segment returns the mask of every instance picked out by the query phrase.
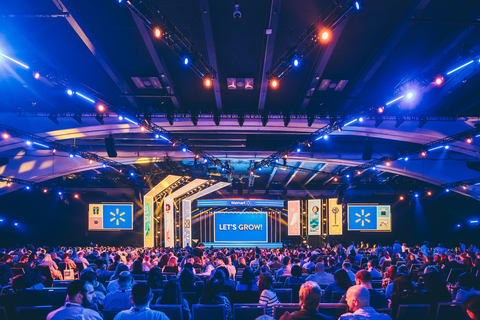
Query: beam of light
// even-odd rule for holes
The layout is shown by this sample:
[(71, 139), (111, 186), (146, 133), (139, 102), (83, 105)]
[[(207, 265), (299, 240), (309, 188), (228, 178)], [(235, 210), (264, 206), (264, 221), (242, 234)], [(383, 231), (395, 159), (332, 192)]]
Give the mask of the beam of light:
[(159, 135), (159, 137), (167, 141), (171, 141), (169, 139), (161, 135)]
[(439, 146), (432, 148), (428, 150), (429, 152), (435, 150), (442, 148), (444, 148), (444, 146)]
[(14, 62), (27, 69), (31, 69), (30, 68), (29, 66), (22, 63), (10, 57), (5, 55), (6, 54), (0, 53), (1, 55), (10, 60)]
[(49, 149), (51, 147), (48, 146), (37, 142), (33, 142), (33, 144), (41, 146)]
[(459, 67), (457, 67), (457, 68), (446, 73), (446, 75), (450, 75), (452, 73), (461, 69), (474, 62), (474, 60), (472, 60)]
[(82, 94), (78, 92), (74, 92), (77, 93), (75, 94), (83, 98), (92, 103), (95, 103), (95, 101), (90, 98), (89, 98)]
[(403, 95), (401, 96), (400, 96), (391, 101), (386, 103), (386, 105), (389, 105), (403, 98), (405, 96)]
[(138, 123), (126, 117), (124, 117), (124, 119), (136, 125), (138, 125)]
[(344, 125), (345, 126), (347, 126), (357, 121), (359, 119), (355, 119), (353, 120), (352, 120)]
[(480, 222), (477, 220), (470, 220), (471, 225), (472, 224)]

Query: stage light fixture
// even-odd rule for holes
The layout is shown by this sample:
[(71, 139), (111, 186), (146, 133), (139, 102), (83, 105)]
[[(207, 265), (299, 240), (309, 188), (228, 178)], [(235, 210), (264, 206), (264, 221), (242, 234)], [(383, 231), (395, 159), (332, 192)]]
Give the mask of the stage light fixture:
[(131, 176), (133, 177), (134, 176), (134, 172), (131, 172), (130, 175)]
[(355, 9), (358, 11), (362, 9), (363, 5), (363, 1), (357, 0), (359, 1), (355, 1), (354, 6), (355, 4)]
[(294, 67), (297, 67), (299, 64), (299, 58), (298, 57), (294, 57), (293, 62)]
[(442, 76), (437, 76), (435, 80), (435, 84), (439, 86), (442, 85), (444, 80)]
[(75, 157), (74, 156), (74, 154), (70, 153), (69, 156), (71, 158)]
[(426, 157), (427, 153), (424, 151), (422, 151), (420, 155), (422, 156), (420, 157)]
[(196, 126), (197, 126), (198, 122), (198, 113), (196, 112), (192, 112), (191, 115), (191, 120), (193, 125)]
[(13, 224), (16, 226), (18, 226), (18, 223), (16, 222)]
[(391, 162), (389, 161), (388, 160), (385, 164), (387, 165), (385, 166), (391, 166)]
[(71, 96), (74, 94), (73, 90), (69, 89), (67, 89), (67, 94)]
[(261, 118), (262, 126), (265, 127), (266, 127), (266, 126), (268, 122), (268, 115), (264, 114), (262, 114)]
[(287, 127), (288, 127), (289, 124), (291, 119), (290, 116), (290, 114), (284, 114), (283, 117), (284, 126)]
[(54, 155), (56, 153), (56, 149), (53, 149), (52, 152)]
[(155, 27), (157, 28), (154, 28), (154, 35), (156, 38), (160, 38), (162, 35), (161, 29), (159, 27)]
[(37, 79), (41, 78), (40, 77), (40, 73), (39, 72), (35, 72), (34, 74), (34, 78)]
[(30, 186), (26, 186), (26, 189), (29, 190), (30, 190)]
[(79, 198), (79, 195), (78, 194), (74, 194), (74, 198), (77, 199)]
[(297, 148), (296, 150), (297, 152), (301, 152), (301, 148)]
[(245, 121), (244, 115), (243, 114), (239, 114), (237, 119), (240, 127), (242, 127)]
[(384, 112), (385, 108), (382, 106), (380, 106), (377, 110), (378, 113), (380, 114)]
[(98, 104), (97, 106), (97, 110), (100, 112), (104, 112), (105, 110), (105, 106), (102, 104)]
[(187, 152), (187, 148), (183, 147), (182, 150), (183, 152)]
[(358, 172), (357, 170), (357, 174), (360, 175), (361, 173), (360, 169)]
[(361, 116), (358, 120), (360, 121), (358, 122), (363, 122), (364, 120), (363, 116), (362, 118)]
[(108, 166), (105, 164), (103, 164), (102, 167), (105, 168)]
[(7, 183), (7, 187), (9, 187), (13, 184), (10, 182), (9, 182)]
[(99, 114), (98, 113), (95, 117), (95, 118), (100, 124), (104, 125), (105, 123), (103, 119), (103, 115)]
[(2, 136), (4, 139), (8, 139), (10, 137), (8, 133), (3, 133)]
[(469, 136), (466, 140), (466, 142), (470, 144), (471, 143), (473, 142), (473, 139), (470, 137)]
[(325, 42), (329, 40), (330, 36), (330, 31), (325, 29), (324, 29), (320, 31), (320, 37), (322, 42)]
[(270, 82), (271, 87), (275, 89), (278, 88), (279, 82), (278, 84), (278, 80), (274, 79)]
[(43, 189), (43, 192), (46, 193), (49, 191), (47, 189)]
[(461, 187), (465, 190), (467, 190), (467, 186), (465, 185)]
[(446, 190), (445, 188), (445, 192), (449, 193), (450, 191), (451, 190), (447, 188)]
[(443, 147), (445, 148), (443, 149), (447, 149), (448, 150), (450, 148), (449, 145), (447, 145)]
[(210, 87), (211, 87), (212, 83), (211, 79), (207, 78), (204, 80), (204, 84), (207, 88)]
[(431, 190), (430, 192), (429, 190), (427, 193), (428, 196), (431, 196), (432, 194)]
[(417, 198), (420, 196), (418, 195), (420, 194), (416, 193), (413, 195)]
[(399, 198), (400, 201), (403, 201), (404, 199), (403, 195), (402, 197), (401, 195)]
[(60, 191), (57, 193), (60, 195), (64, 194)]
[(122, 115), (119, 115), (118, 118), (121, 122), (124, 118)]
[(333, 180), (336, 182), (338, 181), (338, 178), (336, 177), (335, 176)]
[(140, 126), (142, 127), (140, 128), (142, 132), (145, 131), (145, 127), (144, 126)]
[(189, 63), (189, 58), (188, 57), (184, 57), (183, 61), (185, 65), (188, 65)]
[(311, 114), (310, 114), (308, 115), (307, 116), (307, 121), (308, 127), (311, 127), (313, 124), (315, 119), (315, 115)]
[(48, 116), (48, 120), (49, 119), (53, 122), (58, 125), (59, 123), (58, 119), (57, 118), (57, 114), (51, 114)]
[(375, 171), (376, 170), (376, 166), (372, 167), (372, 170)]
[(81, 118), (82, 116), (82, 115), (78, 113), (74, 115), (73, 118), (78, 124), (83, 124), (83, 122)]
[(218, 126), (220, 125), (220, 121), (221, 119), (219, 114), (215, 114), (213, 118), (215, 125)]
[(32, 145), (32, 142), (29, 140), (27, 140), (26, 143), (29, 147), (30, 146)]
[(405, 96), (405, 99), (409, 100), (413, 99), (414, 95), (414, 92), (413, 91), (409, 91)]

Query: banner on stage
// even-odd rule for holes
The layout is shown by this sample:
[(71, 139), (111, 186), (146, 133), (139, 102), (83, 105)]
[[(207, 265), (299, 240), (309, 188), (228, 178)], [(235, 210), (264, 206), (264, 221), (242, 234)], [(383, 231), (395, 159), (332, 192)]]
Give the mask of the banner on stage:
[(342, 235), (343, 233), (343, 226), (342, 205), (337, 205), (337, 200), (338, 199), (334, 198), (333, 199), (329, 199), (329, 234), (332, 235)]
[(144, 196), (144, 246), (148, 248), (154, 247), (154, 227), (153, 223), (154, 209), (153, 197)]
[(165, 237), (165, 247), (168, 248), (168, 247), (173, 248), (175, 244), (174, 240), (174, 211), (173, 198), (165, 198), (164, 201), (164, 221), (165, 233), (164, 231)]
[(183, 247), (190, 246), (191, 248), (191, 201), (189, 200), (184, 200), (182, 201), (182, 205), (183, 215), (182, 213), (183, 221)]
[(228, 199), (224, 199), (220, 200), (197, 200), (197, 207), (256, 207), (277, 207), (284, 208), (284, 201), (278, 200), (262, 200)]
[(214, 242), (227, 242), (231, 243), (240, 242), (244, 243), (247, 242), (267, 242), (268, 229), (267, 218), (267, 212), (214, 212), (214, 224), (215, 228), (214, 237)]
[(133, 230), (133, 203), (109, 203), (107, 204), (89, 204), (89, 230), (98, 231), (127, 230)]
[(300, 220), (300, 201), (288, 201), (288, 235), (300, 235), (300, 231), (301, 225)]
[(322, 227), (321, 218), (321, 200), (308, 200), (308, 235), (321, 235), (321, 225)]
[(391, 222), (390, 205), (383, 206), (375, 204), (349, 204), (347, 212), (348, 220), (348, 230), (355, 231), (391, 231)]

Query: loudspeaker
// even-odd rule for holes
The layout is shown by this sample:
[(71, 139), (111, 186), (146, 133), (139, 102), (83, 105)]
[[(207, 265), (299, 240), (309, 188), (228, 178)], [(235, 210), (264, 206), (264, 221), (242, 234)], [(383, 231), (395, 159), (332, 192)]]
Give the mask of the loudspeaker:
[(117, 155), (114, 139), (111, 134), (110, 137), (106, 138), (105, 139), (105, 144), (107, 152), (109, 157), (114, 158), (112, 157), (117, 157)]
[(364, 152), (363, 150), (362, 160), (371, 160), (373, 149), (373, 142), (367, 139), (366, 138), (364, 145)]
[(9, 158), (7, 157), (0, 157), (0, 167), (8, 164), (9, 162)]

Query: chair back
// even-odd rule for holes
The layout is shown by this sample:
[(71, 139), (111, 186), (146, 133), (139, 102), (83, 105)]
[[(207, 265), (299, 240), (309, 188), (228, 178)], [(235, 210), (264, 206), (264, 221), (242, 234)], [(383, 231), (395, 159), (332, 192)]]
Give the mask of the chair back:
[(12, 272), (14, 276), (21, 275), (23, 275), (25, 273), (23, 268), (11, 268)]
[(117, 314), (121, 312), (123, 310), (118, 310), (111, 309), (107, 310), (104, 310), (102, 311), (103, 317), (104, 320), (113, 320)]
[(372, 280), (371, 282), (373, 290), (374, 289), (381, 289), (382, 287), (382, 280)]
[(54, 288), (44, 288), (43, 290), (48, 292), (52, 300), (52, 306), (53, 310), (57, 309), (64, 305), (66, 301), (67, 293), (67, 289), (66, 287)]
[(292, 289), (292, 302), (294, 303), (298, 303), (299, 301), (299, 292), (302, 284), (289, 284), (288, 287)]
[(233, 304), (233, 320), (238, 320), (255, 319), (260, 316), (264, 315), (266, 310), (266, 305), (264, 304), (253, 303), (249, 304)]
[(275, 291), (280, 302), (281, 303), (292, 303), (292, 289), (276, 289)]
[(48, 314), (52, 311), (52, 306), (35, 306), (33, 307), (18, 307), (16, 308), (17, 320), (44, 320), (46, 319)]
[[(173, 277), (176, 277), (176, 273), (172, 272), (163, 272), (162, 274), (166, 276), (167, 276), (167, 280), (169, 280)], [(144, 278), (143, 280), (145, 280)]]
[(146, 274), (132, 274), (133, 279), (137, 281), (138, 280), (142, 281), (146, 280), (145, 275)]
[(152, 302), (152, 303), (156, 303), (158, 299), (162, 297), (163, 295), (163, 290), (161, 289), (154, 289), (156, 290), (152, 290), (153, 297)]
[(462, 307), (462, 303), (438, 303), (437, 305), (436, 316), (435, 320), (443, 320), (456, 319), (460, 320), (465, 319), (469, 319), (468, 315), (465, 312)]
[(284, 284), (286, 279), (292, 276), (290, 275), (283, 275), (279, 277), (278, 280), (280, 282), (283, 284)]
[(339, 303), (339, 302), (345, 293), (346, 292), (340, 291), (333, 291), (332, 294), (331, 303)]
[(197, 303), (196, 292), (182, 292), (182, 294), (183, 298), (187, 301), (190, 307), (190, 309), (192, 305)]
[(319, 312), (325, 315), (332, 316), (336, 319), (337, 319), (343, 314), (348, 312), (347, 305), (343, 303), (320, 303), (317, 309), (318, 311)]
[(300, 310), (301, 308), (300, 304), (296, 303), (281, 303), (279, 304), (274, 304), (273, 307), (273, 317), (277, 320), (284, 315), (284, 313), (288, 311), (290, 313)]
[(410, 305), (399, 305), (396, 319), (399, 320), (422, 320), (429, 319), (430, 309), (430, 305), (428, 304), (412, 304)]
[(66, 263), (64, 262), (59, 262), (58, 264), (58, 268), (63, 274), (63, 272), (66, 268)]
[(8, 320), (7, 317), (7, 316), (6, 312), (5, 307), (0, 307), (0, 320)]
[(196, 274), (198, 274), (202, 273), (202, 268), (196, 267), (194, 269)]
[(163, 312), (170, 320), (183, 320), (183, 309), (182, 305), (155, 305), (151, 306), (151, 309)]
[(75, 262), (77, 271), (80, 272), (84, 269), (84, 266), (82, 262)]
[(282, 288), (282, 283), (280, 282), (273, 282), (273, 287), (276, 288)]
[(400, 266), (406, 264), (406, 261), (397, 261), (396, 264), (398, 266)]
[(449, 273), (446, 282), (449, 283), (456, 283), (458, 280), (459, 275), (463, 273), (464, 271), (464, 269), (462, 268), (452, 268)]
[(387, 269), (391, 266), (391, 261), (384, 261), (382, 268), (383, 272), (384, 271)]
[(392, 309), (390, 308), (384, 308), (382, 309), (376, 309), (377, 312), (380, 313), (389, 315), (391, 318), (392, 314)]
[(199, 304), (195, 304), (193, 305), (192, 306), (192, 320), (206, 320), (204, 319), (213, 320), (226, 320), (226, 314), (225, 316), (226, 309), (225, 305), (211, 305)]
[(53, 283), (53, 279), (51, 274), (50, 269), (48, 266), (38, 266), (39, 271), (40, 271), (42, 276), (46, 277), (46, 279), (43, 283), (45, 287), (52, 287)]
[(63, 287), (67, 288), (73, 280), (54, 280), (53, 283), (53, 287), (55, 288), (59, 288)]
[(234, 291), (230, 293), (230, 299), (231, 303), (242, 304), (252, 304), (258, 303), (259, 299), (259, 296), (258, 291)]

